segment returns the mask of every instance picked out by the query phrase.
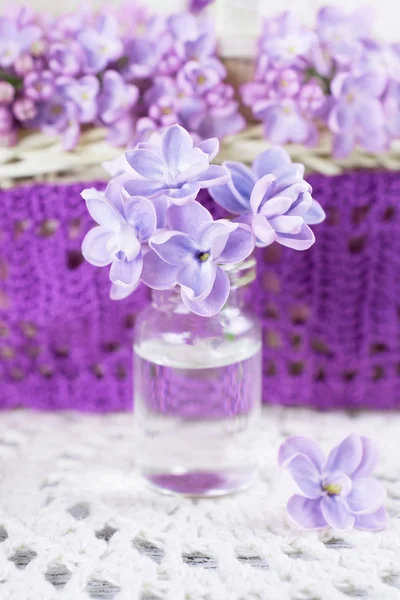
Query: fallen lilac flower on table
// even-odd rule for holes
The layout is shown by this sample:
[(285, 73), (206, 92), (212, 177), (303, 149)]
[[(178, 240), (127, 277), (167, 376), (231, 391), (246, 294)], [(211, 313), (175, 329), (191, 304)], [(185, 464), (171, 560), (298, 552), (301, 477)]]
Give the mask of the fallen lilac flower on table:
[(378, 453), (373, 441), (365, 437), (351, 434), (332, 450), (326, 459), (318, 444), (312, 440), (301, 436), (288, 438), (281, 446), (278, 453), (278, 462), (280, 467), (289, 471), (303, 495), (296, 494), (289, 499), (287, 507), (289, 516), (300, 526), (306, 529), (319, 529), (329, 526), (339, 529), (349, 529), (353, 527), (366, 530), (377, 531), (385, 528), (387, 523), (387, 512), (383, 505), (386, 495), (384, 487), (371, 476), (377, 461)]

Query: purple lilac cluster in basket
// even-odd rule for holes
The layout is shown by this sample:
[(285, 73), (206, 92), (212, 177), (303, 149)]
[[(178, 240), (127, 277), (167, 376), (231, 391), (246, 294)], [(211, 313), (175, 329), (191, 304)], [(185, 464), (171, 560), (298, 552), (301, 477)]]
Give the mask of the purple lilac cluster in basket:
[[(367, 171), (346, 173), (332, 178), (314, 173), (308, 178), (328, 217), (319, 227), (319, 241), (308, 252), (296, 252), (277, 244), (257, 249), (258, 275), (252, 291), (251, 301), (263, 324), (263, 401), (274, 404), (307, 405), (320, 409), (355, 408), (399, 409), (400, 405), (400, 212), (398, 206), (400, 191), (400, 173)], [(38, 184), (1, 191), (0, 240), (0, 406), (4, 408), (23, 406), (48, 410), (71, 408), (89, 411), (126, 410), (132, 406), (132, 327), (137, 313), (148, 301), (148, 290), (144, 285), (125, 300), (114, 302), (109, 298), (110, 281), (106, 269), (98, 269), (84, 261), (81, 251), (82, 239), (94, 224), (79, 194), (88, 183)], [(202, 190), (197, 199), (219, 219), (225, 212)]]
[[(216, 55), (216, 39), (211, 21), (185, 11), (167, 17), (153, 14), (143, 6), (127, 2), (118, 7), (107, 6), (99, 12), (86, 7), (59, 17), (36, 13), (27, 6), (13, 7), (0, 17), (0, 146), (15, 145), (21, 130), (39, 129), (47, 134), (60, 135), (65, 150), (74, 149), (84, 127), (96, 125), (107, 129), (109, 143), (123, 147), (134, 140), (146, 138), (154, 131), (174, 123), (180, 123), (199, 139), (212, 136), (223, 137), (244, 128), (245, 121), (239, 113), (232, 86), (224, 82), (226, 70)], [(201, 9), (201, 4), (194, 2), (193, 9)]]
[(377, 43), (371, 36), (374, 13), (365, 6), (352, 13), (345, 13), (340, 7), (326, 6), (319, 11), (315, 28), (306, 27), (299, 23), (293, 13), (286, 12), (276, 18), (266, 20), (259, 43), (254, 80), (242, 86), (243, 102), (251, 107), (256, 118), (263, 123), (266, 138), (278, 144), (293, 142), (312, 146), (317, 144), (322, 130), (330, 130), (333, 135), (333, 152), (336, 157), (346, 157), (357, 143), (371, 152), (378, 152), (388, 148), (391, 140), (400, 137), (400, 44)]

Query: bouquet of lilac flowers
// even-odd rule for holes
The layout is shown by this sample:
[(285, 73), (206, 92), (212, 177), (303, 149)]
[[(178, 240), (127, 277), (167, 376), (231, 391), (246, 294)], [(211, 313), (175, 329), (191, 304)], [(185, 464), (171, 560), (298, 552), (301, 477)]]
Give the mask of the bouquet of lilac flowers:
[(243, 128), (245, 121), (239, 113), (232, 86), (225, 84), (226, 70), (215, 54), (215, 35), (210, 22), (203, 17), (184, 12), (166, 17), (155, 16), (142, 7), (130, 3), (115, 9), (108, 7), (97, 13), (85, 7), (74, 13), (58, 17), (38, 14), (26, 7), (18, 7), (0, 16), (0, 146), (11, 146), (17, 142), (19, 131), (36, 129), (61, 136), (64, 149), (70, 150), (74, 148), (84, 127), (94, 125), (106, 128), (109, 142), (117, 146), (124, 146), (147, 137), (173, 123), (180, 123), (200, 140), (210, 136), (222, 137)]
[(391, 140), (400, 136), (400, 44), (379, 44), (371, 38), (373, 16), (368, 8), (361, 8), (350, 14), (345, 14), (339, 7), (329, 6), (319, 10), (316, 26), (312, 29), (302, 26), (289, 11), (276, 18), (266, 20), (259, 44), (254, 80), (242, 86), (242, 96), (245, 103), (251, 107), (256, 118), (262, 121), (266, 137), (275, 143), (281, 144), (290, 142), (311, 145), (317, 144), (321, 130), (328, 129), (333, 133), (333, 152), (336, 157), (346, 157), (357, 143), (372, 153), (388, 149)]
[[(314, 243), (315, 237), (309, 225), (321, 222), (325, 217), (324, 211), (311, 194), (311, 187), (303, 178), (303, 166), (292, 163), (286, 152), (278, 147), (267, 150), (257, 157), (251, 169), (240, 163), (228, 162), (221, 166), (209, 164), (219, 150), (218, 139), (212, 138), (196, 143), (188, 132), (179, 125), (172, 125), (161, 134), (154, 134), (148, 142), (141, 142), (133, 149), (106, 166), (113, 176), (104, 193), (93, 188), (82, 191), (89, 212), (98, 225), (87, 233), (82, 246), (83, 256), (94, 266), (110, 266), (111, 299), (123, 299), (133, 292), (141, 281), (153, 289), (164, 290), (180, 286), (183, 304), (191, 311), (202, 316), (211, 316), (221, 311), (228, 297), (231, 288), (225, 266), (239, 263), (247, 258), (256, 246), (264, 247), (276, 242), (298, 250), (305, 250)], [(215, 202), (225, 209), (229, 218), (216, 220), (196, 199), (200, 189), (208, 189)]]

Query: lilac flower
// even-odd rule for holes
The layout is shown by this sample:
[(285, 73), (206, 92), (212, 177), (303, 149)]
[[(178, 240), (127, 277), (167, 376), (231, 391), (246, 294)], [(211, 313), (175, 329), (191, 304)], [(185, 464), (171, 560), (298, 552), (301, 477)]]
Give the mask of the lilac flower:
[(217, 58), (209, 58), (200, 63), (196, 61), (190, 61), (185, 64), (178, 75), (178, 85), (184, 90), (190, 93), (197, 92), (201, 94), (205, 93), (221, 82), (226, 76), (226, 70), (222, 63)]
[(82, 123), (89, 123), (94, 120), (97, 113), (97, 97), (100, 87), (99, 81), (96, 76), (88, 75), (80, 78), (81, 79), (65, 78), (59, 78), (57, 83), (59, 88), (64, 96), (75, 104), (77, 108), (77, 119)]
[(384, 74), (389, 79), (400, 82), (400, 44), (388, 44), (378, 43), (374, 41), (368, 40), (363, 42), (361, 57), (351, 63), (351, 70), (353, 74), (358, 76), (368, 73), (377, 73)]
[(99, 115), (103, 123), (107, 125), (114, 123), (125, 117), (130, 110), (135, 104), (138, 98), (139, 92), (136, 86), (126, 83), (118, 72), (113, 70), (109, 70), (104, 73), (102, 83), (102, 88), (98, 100)]
[(147, 241), (154, 232), (156, 227), (156, 216), (154, 208), (151, 202), (145, 198), (139, 197), (124, 197), (120, 185), (115, 182), (110, 182), (105, 192), (100, 192), (94, 189), (87, 189), (82, 192), (82, 196), (85, 200), (89, 213), (99, 225), (87, 233), (82, 244), (82, 251), (85, 258), (88, 262), (96, 266), (106, 266), (111, 264), (110, 279), (112, 283), (111, 298), (121, 299), (130, 294), (138, 283), (142, 272), (143, 256), (142, 244)]
[(385, 95), (384, 106), (386, 128), (390, 136), (394, 138), (400, 138), (400, 83), (395, 82), (391, 82)]
[(203, 10), (215, 1), (213, 0), (189, 0), (189, 10), (190, 10), (195, 13), (201, 12)]
[(22, 26), (18, 26), (17, 22), (12, 19), (4, 17), (0, 17), (0, 67), (10, 67), (21, 54), (28, 49), (34, 42), (40, 38), (41, 34), (40, 28), (34, 25)]
[(126, 154), (127, 161), (139, 177), (125, 183), (125, 189), (131, 195), (135, 194), (150, 197), (166, 195), (176, 204), (183, 204), (194, 199), (201, 188), (206, 188), (224, 183), (228, 180), (228, 174), (225, 168), (215, 165), (209, 165), (210, 161), (217, 154), (219, 146), (217, 138), (206, 140), (194, 146), (192, 138), (187, 131), (178, 125), (172, 125), (164, 133), (161, 138), (153, 143), (143, 144)]
[(109, 125), (108, 124), (107, 141), (112, 145), (118, 147), (125, 147), (132, 142), (135, 136), (135, 121), (133, 116), (129, 114), (125, 114), (120, 117), (115, 121)]
[(24, 92), (27, 97), (35, 101), (42, 100), (47, 100), (53, 93), (55, 89), (55, 84), (53, 72), (46, 70), (44, 70), (39, 72), (35, 71), (28, 74), (24, 79)]
[(36, 65), (35, 66), (35, 61), (31, 55), (26, 53), (19, 55), (16, 59), (13, 65), (14, 71), (15, 69), (16, 74), (23, 77), (34, 70)]
[(69, 40), (67, 41), (52, 43), (49, 49), (49, 56), (48, 60), (49, 68), (55, 73), (60, 75), (74, 77), (81, 71), (82, 64), (84, 58), (82, 48), (78, 43), (73, 40)]
[(13, 115), (9, 108), (5, 106), (0, 106), (0, 133), (2, 134), (7, 133), (13, 129), (14, 125), (14, 120)]
[(297, 103), (302, 113), (308, 116), (315, 116), (318, 111), (325, 105), (326, 97), (318, 81), (313, 79), (301, 86), (297, 99)]
[(348, 529), (354, 526), (360, 529), (373, 530), (383, 530), (387, 523), (387, 514), (383, 505), (386, 495), (383, 486), (371, 477), (377, 458), (377, 451), (374, 443), (369, 438), (351, 434), (331, 451), (327, 459), (317, 444), (312, 440), (302, 437), (293, 437), (286, 440), (279, 449), (278, 461), (281, 468), (288, 469), (292, 477), (303, 494), (292, 496), (288, 502), (287, 509), (290, 516), (297, 524), (306, 529), (318, 529), (330, 526), (339, 529)]
[(123, 67), (122, 72), (123, 76), (127, 79), (139, 79), (146, 78), (152, 75), (157, 65), (160, 55), (158, 47), (153, 41), (143, 38), (136, 38), (127, 41), (124, 54), (128, 60), (127, 65)]
[(148, 112), (149, 118), (160, 127), (166, 127), (173, 124), (177, 123), (179, 119), (177, 115), (177, 108), (175, 99), (168, 96), (161, 96), (157, 102), (150, 105)]
[(35, 118), (37, 114), (37, 108), (35, 104), (31, 99), (27, 98), (20, 98), (15, 101), (13, 105), (13, 111), (16, 118), (21, 121), (29, 121)]
[(123, 51), (123, 47), (118, 30), (118, 24), (114, 17), (108, 15), (99, 17), (94, 27), (88, 27), (83, 29), (78, 35), (78, 41), (82, 44), (85, 54), (85, 71), (88, 73), (96, 73), (102, 70), (111, 62), (116, 60), (121, 57)]
[(283, 144), (291, 142), (312, 145), (316, 138), (316, 131), (315, 124), (311, 121), (302, 113), (296, 100), (292, 98), (275, 98), (259, 101), (254, 107), (254, 113), (256, 117), (263, 121), (265, 136), (273, 142), (277, 144)]
[(382, 103), (380, 99), (386, 84), (386, 77), (382, 74), (368, 74), (357, 77), (347, 73), (338, 73), (331, 84), (331, 92), (335, 103), (329, 115), (328, 122), (330, 129), (336, 134), (334, 142), (334, 151), (336, 156), (340, 157), (347, 156), (357, 142), (361, 143), (364, 147), (373, 152), (384, 150), (387, 143), (387, 138), (384, 128), (384, 113)]
[(281, 244), (297, 250), (307, 250), (315, 241), (314, 234), (308, 225), (323, 222), (325, 214), (319, 203), (312, 198), (310, 186), (303, 179), (304, 166), (292, 162), (287, 153), (282, 148), (272, 148), (259, 155), (254, 162), (251, 170), (240, 163), (230, 162), (224, 163), (232, 178), (226, 185), (213, 188), (209, 192), (213, 199), (231, 214), (240, 215), (239, 220), (250, 225), (257, 239), (257, 246), (266, 247), (276, 241)]
[(266, 20), (264, 24), (264, 36), (262, 40), (261, 47), (262, 51), (267, 55), (272, 65), (277, 66), (289, 65), (294, 63), (297, 57), (305, 55), (312, 45), (314, 38), (313, 33), (299, 24), (293, 13), (286, 11), (277, 18)]
[(0, 105), (7, 105), (11, 104), (14, 99), (15, 93), (15, 88), (9, 83), (4, 81), (0, 81)]
[(334, 59), (343, 64), (348, 64), (356, 59), (361, 55), (362, 49), (362, 45), (361, 41), (369, 35), (373, 21), (374, 15), (374, 11), (370, 10), (364, 6), (360, 8), (348, 15), (340, 8), (332, 5), (323, 8), (319, 11), (317, 19), (317, 30), (320, 39)]
[(145, 255), (142, 279), (147, 285), (156, 289), (169, 289), (177, 284), (181, 286), (181, 299), (188, 309), (202, 316), (212, 316), (221, 310), (228, 297), (230, 289), (229, 278), (221, 266), (228, 263), (236, 263), (245, 259), (254, 249), (254, 239), (250, 229), (244, 225), (223, 220), (214, 221), (210, 213), (198, 202), (194, 201), (183, 206), (171, 206), (167, 213), (167, 222), (169, 230), (160, 231), (152, 236), (149, 243), (153, 251)]

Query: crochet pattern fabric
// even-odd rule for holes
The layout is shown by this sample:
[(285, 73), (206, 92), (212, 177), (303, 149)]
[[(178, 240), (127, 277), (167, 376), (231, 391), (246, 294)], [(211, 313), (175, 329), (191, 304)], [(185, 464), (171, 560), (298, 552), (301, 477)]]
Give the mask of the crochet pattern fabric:
[[(261, 418), (262, 435), (258, 454), (261, 459), (261, 477), (247, 492), (222, 498), (204, 500), (159, 495), (146, 489), (136, 476), (132, 417), (124, 414), (95, 415), (70, 413), (33, 414), (27, 411), (3, 412), (0, 422), (0, 548), (1, 600), (355, 600), (398, 600), (400, 595), (399, 541), (400, 537), (400, 455), (393, 451), (398, 442), (399, 422), (392, 414), (371, 412), (349, 416), (338, 410), (335, 414), (267, 406)], [(288, 435), (307, 435), (320, 443), (325, 452), (353, 430), (374, 438), (379, 431), (386, 432), (379, 440), (380, 457), (376, 474), (387, 490), (386, 506), (390, 516), (388, 528), (381, 532), (324, 530), (319, 532), (302, 531), (286, 516), (285, 505), (295, 487), (287, 473), (281, 473), (276, 463), (278, 446)]]
[[(327, 221), (318, 228), (316, 245), (307, 253), (295, 252), (275, 244), (258, 253), (258, 275), (252, 298), (264, 326), (264, 369), (263, 394), (265, 402), (293, 405), (309, 405), (320, 408), (347, 407), (395, 408), (400, 405), (400, 212), (398, 208), (400, 173), (390, 172), (359, 171), (331, 177), (314, 174), (308, 178), (314, 188), (314, 195), (327, 210)], [(84, 262), (80, 250), (81, 240), (92, 224), (79, 193), (88, 184), (64, 185), (38, 184), (0, 192), (0, 404), (4, 408), (19, 406), (47, 409), (74, 408), (89, 411), (126, 410), (132, 406), (132, 326), (137, 312), (148, 299), (148, 291), (143, 287), (125, 301), (113, 302), (108, 298), (109, 284), (107, 269), (97, 269)], [(206, 194), (201, 198), (210, 209), (211, 203)]]

